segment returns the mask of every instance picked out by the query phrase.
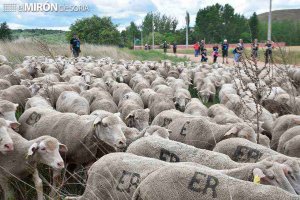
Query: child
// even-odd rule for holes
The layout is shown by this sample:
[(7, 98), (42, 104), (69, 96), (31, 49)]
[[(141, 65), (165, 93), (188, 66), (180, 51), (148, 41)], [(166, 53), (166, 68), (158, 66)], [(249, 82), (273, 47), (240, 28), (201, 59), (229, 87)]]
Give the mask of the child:
[(216, 63), (217, 62), (218, 52), (219, 48), (218, 45), (214, 45), (216, 46), (213, 46), (213, 54), (212, 52), (213, 59), (213, 63)]
[(201, 62), (207, 62), (208, 58), (207, 57), (207, 51), (208, 50), (204, 49), (201, 51)]

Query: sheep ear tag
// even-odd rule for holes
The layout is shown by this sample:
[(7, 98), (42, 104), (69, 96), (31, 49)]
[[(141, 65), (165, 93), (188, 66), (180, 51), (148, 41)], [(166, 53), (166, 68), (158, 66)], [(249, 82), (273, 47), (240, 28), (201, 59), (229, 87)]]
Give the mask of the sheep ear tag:
[(260, 184), (260, 182), (261, 178), (257, 175), (255, 175), (254, 178), (253, 182), (256, 184)]

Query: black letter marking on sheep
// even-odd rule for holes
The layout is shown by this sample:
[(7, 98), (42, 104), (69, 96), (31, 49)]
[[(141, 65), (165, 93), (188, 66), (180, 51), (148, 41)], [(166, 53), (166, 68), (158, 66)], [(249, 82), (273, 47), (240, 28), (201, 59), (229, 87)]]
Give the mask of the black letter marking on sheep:
[(180, 135), (182, 135), (186, 136), (186, 133), (182, 133), (186, 130), (186, 127), (184, 127), (190, 123), (188, 120), (187, 122), (185, 122), (181, 130)]
[(26, 122), (28, 125), (32, 125), (36, 123), (40, 120), (41, 116), (41, 114), (36, 113), (38, 112), (33, 112), (28, 118), (26, 121)]
[(176, 154), (172, 153), (165, 149), (161, 149), (160, 155), (159, 159), (164, 161), (171, 162), (180, 162), (180, 160), (178, 156)]
[(167, 127), (172, 121), (172, 119), (168, 118), (164, 118), (164, 122), (162, 126), (163, 127)]
[[(189, 189), (196, 192), (202, 192), (203, 194), (207, 194), (208, 187), (209, 188), (212, 190), (212, 194), (213, 198), (215, 198), (217, 197), (216, 188), (219, 183), (218, 179), (216, 177), (212, 176), (199, 172), (195, 172), (195, 173), (190, 182), (188, 186), (188, 190)], [(204, 178), (207, 177), (206, 179), (206, 183), (204, 189), (201, 189), (200, 187), (201, 177), (197, 176), (200, 175), (204, 177)], [(195, 184), (199, 184), (199, 186), (197, 188)]]
[(251, 159), (254, 159), (254, 162), (257, 162), (258, 160), (262, 155), (263, 154), (259, 151), (246, 146), (237, 146), (236, 150), (233, 156), (233, 160), (236, 161), (250, 162)]
[[(130, 189), (133, 185), (136, 189), (137, 188), (140, 182), (140, 174), (136, 173), (134, 173), (123, 170), (122, 176), (120, 178), (118, 184), (116, 188), (118, 191), (122, 192), (127, 191), (125, 192), (130, 193)], [(129, 187), (126, 187), (127, 186)]]

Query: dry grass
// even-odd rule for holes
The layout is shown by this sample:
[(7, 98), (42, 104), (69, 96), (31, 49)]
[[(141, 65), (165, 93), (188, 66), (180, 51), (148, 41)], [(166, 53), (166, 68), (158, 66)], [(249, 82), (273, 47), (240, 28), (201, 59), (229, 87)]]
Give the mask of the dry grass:
[[(40, 45), (35, 40), (29, 39), (20, 39), (8, 42), (0, 42), (0, 55), (6, 56), (9, 61), (13, 63), (19, 63), (23, 61), (24, 56), (32, 55), (39, 56), (50, 56), (45, 54), (40, 48)], [(123, 59), (132, 59), (132, 55), (131, 55), (124, 51), (116, 47), (112, 46), (103, 46), (88, 44), (82, 44), (81, 47), (82, 51), (81, 56), (93, 56), (97, 58), (104, 57), (110, 57), (116, 60)], [(72, 54), (69, 47), (69, 44), (65, 43), (60, 44), (48, 44), (50, 50), (54, 56), (59, 55), (70, 57)]]

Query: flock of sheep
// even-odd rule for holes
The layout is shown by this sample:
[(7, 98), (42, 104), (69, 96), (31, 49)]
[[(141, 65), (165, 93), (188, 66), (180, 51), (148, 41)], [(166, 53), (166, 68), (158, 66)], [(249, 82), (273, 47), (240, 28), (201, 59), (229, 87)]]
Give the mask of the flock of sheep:
[[(0, 150), (2, 154), (0, 158), (0, 182), (2, 199), (19, 199), (18, 194), (12, 183), (13, 179), (24, 180), (27, 176), (32, 176), (38, 200), (43, 200), (44, 196), (57, 198), (59, 194), (58, 184), (62, 169), (72, 172), (82, 165), (85, 169), (87, 178), (84, 192), (81, 197), (72, 194), (64, 199), (97, 199), (110, 200), (120, 199), (147, 200), (218, 199), (222, 200), (233, 199), (300, 199), (300, 111), (300, 69), (290, 67), (286, 71), (286, 76), (281, 76), (283, 68), (274, 69), (276, 84), (272, 84), (271, 89), (262, 94), (264, 101), (263, 105), (258, 105), (249, 98), (249, 91), (244, 91), (242, 84), (252, 91), (255, 85), (245, 72), (240, 71), (240, 77), (235, 77), (235, 67), (185, 62), (173, 64), (169, 61), (153, 62), (128, 61), (122, 60), (116, 62), (109, 58), (96, 59), (92, 57), (68, 58), (60, 56), (54, 58), (42, 56), (27, 56), (21, 64), (12, 65), (4, 56), (0, 56)], [(43, 182), (38, 173), (47, 164), (53, 171), (53, 182), (50, 194), (43, 194)], [(261, 69), (262, 85), (267, 85), (272, 81), (265, 76), (267, 69)], [(217, 94), (220, 102), (207, 108), (204, 104), (214, 99)], [(191, 98), (191, 89), (197, 91), (198, 98)], [(16, 110), (23, 112), (17, 121)], [(256, 113), (257, 105), (261, 111), (258, 119)]]

